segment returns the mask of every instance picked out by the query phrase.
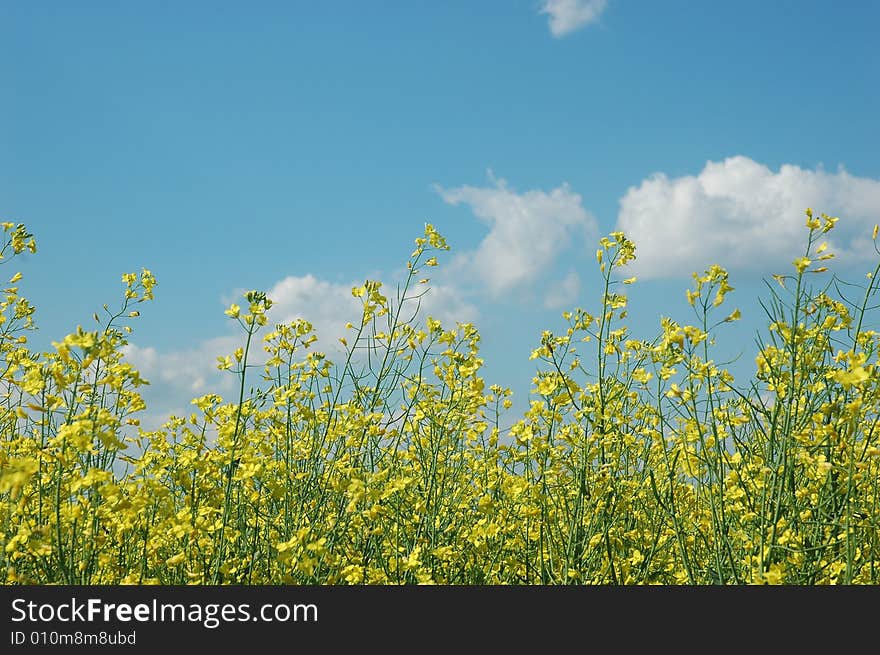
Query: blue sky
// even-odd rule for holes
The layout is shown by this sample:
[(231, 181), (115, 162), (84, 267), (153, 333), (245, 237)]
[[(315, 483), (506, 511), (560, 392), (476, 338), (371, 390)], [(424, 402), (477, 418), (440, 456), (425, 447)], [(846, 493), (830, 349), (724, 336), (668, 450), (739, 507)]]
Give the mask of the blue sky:
[[(560, 329), (564, 308), (597, 308), (596, 239), (612, 229), (623, 229), (637, 244), (631, 327), (642, 336), (654, 335), (661, 314), (689, 320), (684, 294), (692, 272), (714, 261), (728, 268), (735, 289), (727, 302), (743, 309), (743, 320), (728, 331), (728, 348), (748, 352), (761, 319), (755, 300), (762, 275), (786, 271), (800, 250), (804, 207), (841, 216), (835, 242), (841, 271), (859, 277), (869, 264), (860, 241), (880, 219), (880, 50), (875, 43), (880, 4), (873, 2), (724, 2), (589, 0), (370, 3), (366, 2), (0, 2), (0, 218), (29, 225), (40, 250), (21, 264), (23, 292), (38, 306), (36, 347), (45, 348), (120, 296), (120, 273), (149, 267), (159, 279), (155, 302), (143, 309), (132, 340), (131, 356), (153, 383), (147, 395), (155, 412), (187, 411), (189, 399), (219, 384), (212, 366), (238, 339), (223, 310), (245, 288), (275, 291), (277, 321), (303, 314), (328, 334), (351, 316), (347, 289), (367, 276), (393, 284), (426, 220), (437, 226), (452, 246), (436, 274), (432, 310), (447, 319), (473, 320), (482, 331), (487, 381), (510, 385), (522, 399), (535, 370), (528, 357), (543, 328)], [(751, 373), (753, 356), (745, 356), (740, 371)]]

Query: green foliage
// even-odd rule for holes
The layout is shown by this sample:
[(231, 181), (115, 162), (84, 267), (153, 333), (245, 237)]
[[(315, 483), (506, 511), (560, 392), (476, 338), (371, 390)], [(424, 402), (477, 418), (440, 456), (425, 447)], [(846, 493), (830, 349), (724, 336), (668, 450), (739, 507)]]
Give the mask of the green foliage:
[[(46, 353), (32, 353), (26, 344), (35, 309), (10, 285), (0, 305), (0, 536), (0, 569), (6, 584), (283, 584), (742, 584), (746, 583), (873, 584), (880, 582), (878, 528), (880, 394), (876, 364), (879, 335), (865, 325), (880, 266), (867, 276), (860, 303), (848, 302), (835, 279), (815, 289), (830, 255), (821, 239), (838, 219), (807, 211), (808, 245), (789, 275), (773, 276), (763, 303), (769, 323), (759, 343), (754, 378), (743, 386), (711, 358), (717, 332), (741, 313), (719, 309), (731, 288), (726, 270), (712, 265), (685, 294), (697, 320), (690, 326), (663, 317), (652, 341), (632, 339), (625, 324), (627, 301), (619, 268), (635, 257), (635, 246), (619, 231), (601, 240), (597, 258), (604, 283), (598, 312), (568, 311), (563, 335), (545, 331), (531, 357), (539, 363), (529, 410), (508, 431), (500, 429), (512, 392), (480, 378), (479, 333), (470, 323), (449, 327), (417, 311), (428, 281), (419, 275), (448, 245), (429, 224), (407, 263), (408, 279), (391, 295), (375, 280), (351, 290), (362, 303), (361, 317), (349, 326), (340, 363), (313, 349), (316, 338), (307, 320), (267, 327), (272, 300), (254, 290), (225, 313), (242, 327), (244, 345), (217, 363), (239, 381), (233, 403), (213, 393), (193, 400), (194, 412), (148, 432), (138, 426), (143, 380), (122, 354), (138, 304), (151, 299), (156, 280), (148, 270), (123, 276), (125, 288), (118, 310), (108, 310), (95, 331), (76, 330)], [(6, 239), (0, 258), (37, 248), (23, 226), (3, 223)]]

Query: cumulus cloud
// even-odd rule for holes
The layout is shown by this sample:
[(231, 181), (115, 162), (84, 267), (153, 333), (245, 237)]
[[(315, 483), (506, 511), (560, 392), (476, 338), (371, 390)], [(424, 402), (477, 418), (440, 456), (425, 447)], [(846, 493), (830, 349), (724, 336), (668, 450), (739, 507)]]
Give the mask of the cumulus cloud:
[(217, 369), (217, 357), (231, 354), (237, 347), (242, 346), (241, 339), (231, 336), (225, 336), (206, 340), (193, 348), (162, 352), (151, 346), (142, 347), (131, 343), (123, 347), (122, 351), (126, 359), (140, 372), (142, 376), (153, 384), (160, 382), (180, 392), (185, 392), (197, 395), (230, 388), (230, 374), (220, 375)]
[(493, 178), (494, 186), (482, 188), (467, 186), (450, 189), (436, 188), (443, 200), (452, 205), (467, 204), (476, 216), (489, 226), (489, 232), (475, 250), (463, 253), (455, 257), (450, 265), (451, 274), (461, 279), (477, 280), (495, 297), (528, 289), (554, 265), (559, 254), (573, 245), (580, 248), (596, 236), (596, 220), (582, 206), (581, 197), (564, 184), (550, 191), (534, 190), (518, 193), (511, 189), (504, 180)]
[[(297, 318), (308, 320), (314, 327), (322, 348), (329, 349), (329, 345), (336, 347), (338, 338), (346, 335), (345, 325), (348, 321), (357, 324), (361, 316), (361, 300), (352, 296), (352, 287), (361, 285), (363, 281), (340, 284), (318, 279), (312, 275), (300, 276), (289, 276), (275, 284), (266, 294), (275, 302), (269, 314), (273, 322), (289, 322)], [(426, 293), (419, 299), (419, 316), (423, 319), (430, 315), (446, 324), (453, 325), (457, 322), (475, 321), (478, 309), (466, 301), (454, 286), (428, 284)], [(396, 286), (386, 283), (382, 292), (390, 299), (396, 299)], [(407, 302), (411, 312), (416, 309), (416, 300)], [(419, 289), (411, 289), (409, 297), (418, 293)]]
[(341, 284), (319, 279), (312, 274), (301, 276), (288, 276), (274, 284), (266, 293), (273, 303), (268, 315), (272, 323), (287, 323), (299, 318), (307, 320), (312, 324), (319, 340), (318, 345), (319, 349), (329, 350), (329, 344), (335, 344), (337, 338), (345, 334), (345, 324), (350, 321), (356, 323), (361, 312), (359, 300), (351, 295), (351, 290), (355, 283)]
[[(231, 354), (245, 343), (242, 335), (209, 338), (190, 348), (163, 351), (152, 346), (126, 345), (123, 349), (124, 357), (152, 384), (141, 389), (149, 410), (141, 417), (143, 426), (150, 430), (158, 427), (172, 414), (183, 416), (194, 410), (192, 406), (179, 404), (207, 393), (218, 393), (227, 399), (239, 381), (231, 372), (217, 370), (217, 358)], [(288, 323), (300, 317), (311, 322), (319, 341), (311, 348), (326, 352), (333, 359), (344, 350), (337, 339), (346, 334), (345, 324), (350, 321), (357, 324), (361, 315), (360, 300), (352, 296), (351, 289), (364, 281), (343, 284), (322, 280), (310, 274), (302, 276), (289, 276), (272, 285), (267, 294), (274, 302), (268, 314), (268, 323), (265, 330), (278, 323)], [(420, 301), (419, 312), (422, 322), (429, 314), (449, 327), (458, 322), (475, 321), (478, 310), (466, 301), (455, 287), (430, 284)], [(267, 358), (260, 340), (251, 350), (248, 364), (260, 366)], [(388, 298), (397, 298), (392, 286), (383, 290)], [(252, 379), (255, 384), (258, 379), (255, 371)], [(415, 300), (409, 305), (415, 309)]]
[(645, 279), (688, 275), (715, 262), (729, 269), (762, 273), (779, 272), (795, 257), (801, 255), (805, 244), (804, 211), (807, 207), (841, 218), (837, 228), (829, 234), (829, 247), (841, 260), (852, 261), (873, 253), (869, 240), (871, 229), (880, 219), (880, 180), (854, 176), (841, 169), (835, 173), (785, 164), (777, 172), (745, 156), (734, 156), (719, 162), (708, 162), (699, 174), (672, 178), (658, 172), (629, 190), (621, 200), (617, 227), (636, 243), (637, 260), (630, 265), (631, 270)]
[(141, 346), (131, 343), (123, 347), (122, 352), (126, 360), (133, 365), (150, 384), (138, 390), (146, 402), (147, 409), (139, 414), (141, 425), (145, 430), (158, 429), (171, 415), (186, 416), (195, 410), (189, 401), (207, 393), (217, 393), (227, 399), (231, 396), (236, 384), (235, 376), (229, 372), (217, 370), (217, 357), (232, 354), (236, 348), (243, 345), (242, 340), (229, 335), (206, 340), (192, 348), (164, 351), (151, 346)]
[(549, 15), (548, 24), (554, 37), (561, 38), (598, 20), (607, 6), (607, 0), (544, 0), (539, 13)]
[(429, 315), (438, 320), (444, 325), (452, 326), (458, 322), (475, 322), (479, 316), (479, 310), (464, 298), (461, 291), (456, 286), (439, 284), (430, 287), (427, 293), (421, 298), (420, 315), (425, 316)]

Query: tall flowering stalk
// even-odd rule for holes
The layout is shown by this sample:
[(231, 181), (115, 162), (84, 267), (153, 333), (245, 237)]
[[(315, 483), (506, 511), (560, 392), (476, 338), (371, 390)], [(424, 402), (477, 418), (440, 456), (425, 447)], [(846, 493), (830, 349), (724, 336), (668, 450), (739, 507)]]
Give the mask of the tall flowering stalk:
[[(826, 240), (838, 218), (806, 210), (806, 247), (789, 272), (767, 279), (766, 328), (757, 337), (754, 376), (738, 383), (715, 355), (716, 343), (742, 312), (726, 303), (733, 287), (726, 270), (716, 265), (696, 274), (684, 300), (695, 311), (692, 325), (661, 317), (655, 337), (636, 339), (627, 326), (626, 266), (636, 257), (635, 245), (618, 231), (600, 240), (596, 260), (602, 280), (597, 310), (571, 309), (563, 333), (543, 332), (531, 356), (536, 365), (528, 410), (517, 420), (510, 419), (511, 390), (482, 380), (481, 336), (473, 324), (444, 325), (421, 310), (431, 282), (424, 274), (449, 247), (431, 224), (416, 241), (404, 279), (393, 291), (371, 279), (351, 290), (362, 305), (342, 338), (339, 361), (331, 361), (307, 319), (269, 326), (272, 299), (255, 290), (225, 311), (242, 329), (242, 345), (217, 363), (237, 379), (235, 396), (228, 400), (213, 392), (195, 399), (189, 416), (174, 416), (157, 431), (140, 428), (142, 378), (124, 355), (139, 304), (152, 299), (156, 281), (149, 270), (124, 275), (121, 301), (94, 315), (94, 329), (78, 327), (42, 354), (27, 346), (36, 310), (19, 292), (20, 272), (11, 276), (0, 300), (0, 572), (7, 584), (754, 584), (880, 584), (880, 392), (876, 359), (880, 342), (871, 316), (880, 263), (857, 286), (829, 276), (825, 263), (833, 257)], [(32, 235), (21, 224), (3, 223), (0, 264), (37, 249)]]

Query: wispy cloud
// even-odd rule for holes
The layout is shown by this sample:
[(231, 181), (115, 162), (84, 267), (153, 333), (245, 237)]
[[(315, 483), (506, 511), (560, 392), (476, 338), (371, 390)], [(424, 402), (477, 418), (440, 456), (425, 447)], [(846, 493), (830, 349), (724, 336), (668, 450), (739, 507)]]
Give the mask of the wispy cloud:
[(841, 169), (833, 174), (820, 168), (812, 170), (785, 163), (777, 172), (745, 156), (736, 156), (717, 162), (708, 162), (699, 174), (672, 178), (658, 172), (629, 190), (621, 200), (617, 226), (635, 242), (637, 258), (629, 267), (644, 279), (688, 275), (715, 262), (732, 270), (774, 273), (802, 252), (805, 243), (804, 210), (808, 208), (840, 217), (839, 225), (829, 236), (829, 247), (843, 260), (853, 260), (873, 253), (869, 240), (871, 229), (880, 219), (880, 180), (854, 176)]
[(453, 205), (466, 204), (478, 218), (489, 226), (489, 232), (474, 250), (464, 252), (456, 256), (450, 266), (452, 275), (458, 279), (475, 280), (487, 290), (490, 296), (497, 298), (509, 293), (528, 290), (556, 264), (558, 255), (571, 247), (582, 248), (596, 236), (596, 222), (593, 216), (584, 209), (581, 197), (564, 184), (550, 191), (534, 190), (518, 193), (507, 185), (506, 180), (492, 178), (494, 185), (487, 187), (463, 186), (451, 189), (436, 188), (443, 199)]
[(596, 22), (607, 7), (607, 0), (544, 0), (539, 13), (549, 15), (549, 28), (554, 37), (561, 38), (590, 24)]

